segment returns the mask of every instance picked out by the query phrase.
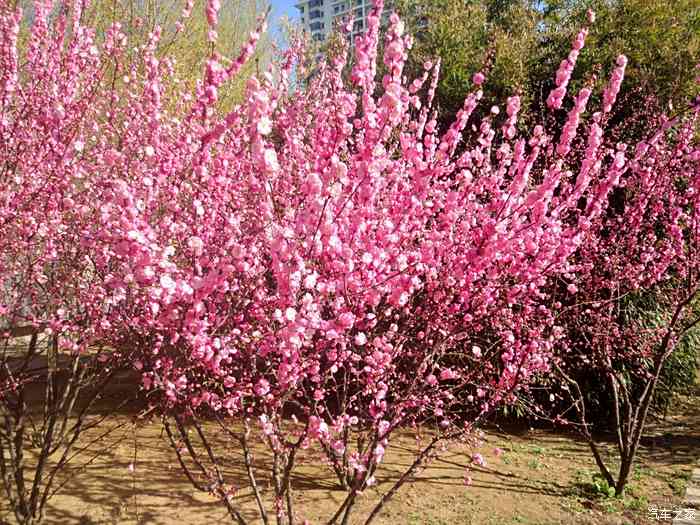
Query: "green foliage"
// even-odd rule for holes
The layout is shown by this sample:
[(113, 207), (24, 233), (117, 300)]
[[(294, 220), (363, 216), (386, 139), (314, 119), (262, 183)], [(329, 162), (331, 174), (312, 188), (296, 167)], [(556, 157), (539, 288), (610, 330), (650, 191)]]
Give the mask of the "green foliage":
[[(442, 57), (442, 77), (436, 95), (445, 122), (460, 108), (466, 92), (474, 88), (470, 77), (487, 64), (490, 70), (484, 90), (485, 107), (505, 101), (505, 97), (517, 93), (521, 95), (523, 124), (527, 125), (539, 118), (552, 85), (552, 72), (569, 53), (574, 35), (586, 22), (586, 12), (591, 7), (597, 14), (571, 80), (570, 93), (574, 93), (588, 82), (602, 88), (618, 54), (626, 54), (630, 60), (614, 117), (617, 122), (623, 119), (629, 124), (631, 115), (637, 115), (641, 107), (653, 102), (661, 106), (680, 105), (699, 92), (695, 67), (700, 60), (700, 0), (546, 0), (398, 0), (397, 10), (408, 19), (410, 31), (417, 35), (411, 66), (417, 72), (424, 61)], [(596, 80), (589, 76), (601, 64)]]
[(660, 382), (654, 397), (653, 405), (656, 410), (666, 412), (673, 400), (674, 395), (689, 393), (694, 385), (698, 367), (700, 340), (700, 330), (693, 330), (680, 340), (677, 347), (667, 360), (663, 368)]
[(609, 485), (606, 479), (598, 472), (593, 472), (585, 470), (580, 470), (575, 473), (575, 480), (576, 485), (580, 491), (581, 495), (590, 498), (600, 498), (607, 499), (615, 497), (615, 487)]
[(408, 67), (415, 72), (421, 71), (423, 62), (441, 57), (441, 76), (436, 97), (444, 119), (448, 119), (461, 107), (465, 94), (473, 88), (472, 77), (475, 72), (481, 70), (487, 62), (492, 61), (488, 82), (485, 86), (484, 108), (503, 101), (505, 97), (520, 92), (526, 104), (533, 99), (533, 93), (529, 89), (529, 77), (539, 38), (537, 27), (541, 16), (532, 2), (517, 0), (435, 0), (428, 1), (400, 0), (397, 4), (397, 11), (406, 18), (409, 32), (417, 36)]
[[(648, 507), (649, 502), (647, 497), (638, 493), (634, 485), (630, 485), (624, 495), (618, 496), (615, 495), (615, 488), (610, 486), (599, 472), (593, 472), (589, 470), (578, 470), (574, 476), (575, 491), (574, 489), (570, 495), (580, 501), (582, 500), (595, 501), (604, 512), (621, 514), (626, 511), (641, 512), (645, 512)], [(642, 478), (636, 477), (637, 481)]]
[[(585, 50), (581, 55), (577, 71), (588, 71), (597, 64), (607, 65), (606, 73), (614, 62), (616, 56), (622, 53), (629, 58), (622, 95), (635, 93), (652, 94), (663, 104), (670, 102), (677, 105), (698, 93), (695, 66), (700, 59), (700, 0), (595, 0), (551, 0), (545, 3), (544, 16), (547, 57), (556, 61), (569, 48), (571, 38), (579, 28), (588, 8), (596, 11), (596, 21), (591, 27)], [(575, 73), (572, 85), (580, 84), (584, 79)], [(632, 111), (634, 107), (624, 106), (624, 110)], [(604, 82), (606, 77), (601, 75), (600, 82)]]
[(610, 498), (615, 497), (615, 487), (609, 485), (607, 481), (598, 473), (593, 475), (590, 487), (593, 493), (599, 496)]

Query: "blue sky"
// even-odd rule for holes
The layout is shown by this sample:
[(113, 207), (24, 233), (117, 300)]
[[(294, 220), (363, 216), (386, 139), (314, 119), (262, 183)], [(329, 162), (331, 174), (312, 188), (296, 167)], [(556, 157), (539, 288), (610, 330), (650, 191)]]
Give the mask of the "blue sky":
[(269, 21), (269, 27), (274, 39), (284, 46), (284, 40), (278, 39), (279, 35), (279, 23), (281, 18), (286, 16), (291, 21), (299, 21), (299, 12), (294, 6), (296, 0), (271, 0), (272, 9)]
[(271, 2), (273, 9), (271, 14), (272, 18), (272, 23), (276, 25), (280, 17), (286, 15), (291, 19), (298, 20), (298, 10), (294, 6), (296, 0), (272, 0)]

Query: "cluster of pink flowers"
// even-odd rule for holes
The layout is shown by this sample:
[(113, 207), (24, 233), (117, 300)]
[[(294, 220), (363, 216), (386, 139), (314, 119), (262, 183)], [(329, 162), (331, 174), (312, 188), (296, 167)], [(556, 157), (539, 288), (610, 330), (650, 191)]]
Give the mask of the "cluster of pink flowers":
[(555, 80), (556, 88), (552, 90), (547, 100), (547, 104), (551, 108), (557, 109), (561, 108), (563, 100), (566, 95), (568, 85), (580, 52), (584, 45), (588, 33), (588, 29), (582, 29), (577, 35), (574, 40), (573, 45), (568, 57), (562, 61), (556, 75)]

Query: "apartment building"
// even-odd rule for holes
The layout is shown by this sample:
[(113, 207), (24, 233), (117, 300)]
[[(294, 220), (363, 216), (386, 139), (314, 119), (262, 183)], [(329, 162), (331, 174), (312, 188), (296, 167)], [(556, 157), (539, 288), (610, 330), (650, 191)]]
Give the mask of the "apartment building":
[(336, 24), (351, 17), (355, 20), (351, 35), (354, 41), (354, 36), (363, 33), (366, 27), (366, 18), (372, 7), (372, 0), (302, 0), (295, 4), (300, 13), (300, 21), (305, 30), (309, 32), (312, 38), (317, 41), (324, 41), (333, 30)]

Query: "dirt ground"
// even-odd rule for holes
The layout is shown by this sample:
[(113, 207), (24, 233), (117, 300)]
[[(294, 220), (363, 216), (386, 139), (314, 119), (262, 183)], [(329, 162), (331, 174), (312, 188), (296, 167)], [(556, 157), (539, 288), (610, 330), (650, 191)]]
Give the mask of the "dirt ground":
[[(700, 453), (700, 396), (680, 400), (673, 416), (651, 425), (625, 499), (608, 498), (597, 495), (593, 484), (595, 465), (586, 446), (563, 435), (541, 430), (529, 430), (509, 434), (492, 429), (486, 432), (486, 444), (479, 450), (488, 461), (485, 467), (471, 467), (472, 484), (467, 487), (463, 481), (472, 451), (461, 445), (454, 447), (433, 463), (391, 501), (376, 523), (383, 525), (406, 524), (410, 525), (607, 524), (659, 524), (648, 519), (648, 507), (653, 504), (660, 508), (678, 508), (693, 462)], [(179, 470), (175, 455), (159, 422), (134, 424), (128, 414), (111, 417), (110, 425), (119, 427), (101, 439), (106, 424), (83, 438), (97, 439), (74, 463), (74, 469), (62, 488), (49, 502), (46, 522), (53, 524), (193, 524), (227, 523), (227, 513), (213, 497), (195, 490)], [(335, 486), (335, 478), (318, 456), (307, 450), (294, 481), (298, 522), (325, 523), (343, 499), (344, 493)], [(389, 449), (383, 469), (377, 476), (378, 484), (362, 496), (353, 523), (361, 523), (372, 503), (407, 466), (414, 441), (407, 436)], [(256, 523), (253, 496), (242, 488), (235, 498), (252, 524)], [(243, 485), (241, 463), (235, 459), (225, 466), (226, 477), (236, 484)], [(8, 510), (0, 501), (0, 522), (12, 522)], [(504, 450), (497, 458), (495, 447)]]

